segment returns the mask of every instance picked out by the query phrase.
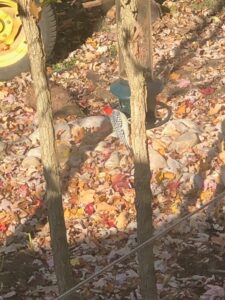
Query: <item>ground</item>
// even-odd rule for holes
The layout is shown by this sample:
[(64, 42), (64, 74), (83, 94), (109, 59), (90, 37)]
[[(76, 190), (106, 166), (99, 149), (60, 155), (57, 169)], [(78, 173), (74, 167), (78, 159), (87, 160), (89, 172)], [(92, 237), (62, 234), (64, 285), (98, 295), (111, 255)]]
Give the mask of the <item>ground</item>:
[[(58, 8), (59, 24), (59, 36), (54, 55), (48, 67), (48, 74), (51, 80), (68, 90), (74, 102), (80, 106), (86, 116), (79, 118), (75, 115), (55, 118), (58, 154), (61, 170), (66, 225), (75, 280), (75, 284), (85, 279), (115, 259), (125, 254), (136, 246), (136, 230), (133, 183), (133, 166), (130, 151), (113, 136), (109, 134), (111, 129), (107, 120), (102, 115), (102, 107), (106, 104), (117, 105), (117, 100), (109, 91), (109, 86), (118, 76), (118, 66), (116, 40), (116, 27), (113, 13), (101, 18), (99, 9), (92, 9), (85, 13), (64, 3)], [(225, 159), (224, 138), (225, 62), (225, 12), (223, 7), (216, 8), (217, 1), (164, 1), (167, 8), (161, 20), (156, 21), (153, 27), (155, 78), (162, 82), (162, 91), (157, 97), (157, 118), (163, 121), (170, 109), (172, 113), (168, 122), (147, 131), (152, 179), (154, 225), (157, 232), (178, 218), (197, 209), (224, 191), (225, 179), (224, 165)], [(0, 299), (56, 299), (57, 290), (50, 245), (49, 231), (44, 202), (45, 187), (40, 160), (40, 153), (35, 110), (27, 106), (26, 93), (31, 80), (29, 74), (24, 74), (8, 82), (2, 82), (0, 86), (0, 202)], [(157, 275), (157, 284), (160, 300), (224, 299), (225, 249), (224, 204), (223, 196), (221, 201), (198, 213), (155, 243), (155, 267)], [(117, 265), (106, 273), (80, 288), (79, 292), (87, 299), (140, 299), (136, 256), (131, 256), (128, 260)]]

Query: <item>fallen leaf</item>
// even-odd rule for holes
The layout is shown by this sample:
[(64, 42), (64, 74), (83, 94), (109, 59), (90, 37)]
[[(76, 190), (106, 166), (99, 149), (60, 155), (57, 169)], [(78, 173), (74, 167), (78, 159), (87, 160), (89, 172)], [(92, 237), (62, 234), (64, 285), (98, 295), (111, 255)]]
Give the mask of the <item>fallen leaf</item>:
[(180, 79), (181, 75), (179, 73), (173, 72), (169, 75), (169, 79), (171, 80), (178, 81), (176, 80)]
[(208, 191), (202, 191), (200, 195), (200, 198), (203, 203), (205, 203), (209, 201), (213, 196), (214, 195), (214, 191), (210, 190), (206, 190)]
[(72, 266), (76, 266), (80, 265), (80, 263), (79, 258), (74, 258), (70, 259), (70, 262)]
[(155, 177), (155, 178), (158, 183), (160, 183), (164, 180), (173, 180), (176, 176), (174, 173), (170, 172), (163, 172), (161, 171), (157, 173)]
[(84, 210), (87, 215), (90, 216), (95, 212), (94, 206), (93, 203), (90, 203), (86, 205)]
[(214, 93), (215, 89), (211, 87), (208, 87), (200, 89), (200, 91), (202, 94), (202, 95), (206, 96), (210, 95)]
[(4, 232), (7, 231), (7, 227), (6, 224), (2, 223), (0, 223), (0, 232)]
[(180, 88), (185, 88), (189, 86), (190, 84), (190, 80), (185, 79), (181, 79), (179, 80), (178, 81), (177, 86)]
[(28, 196), (29, 194), (29, 188), (27, 184), (24, 184), (20, 186), (18, 190), (18, 193), (20, 197), (24, 198)]
[(217, 104), (213, 107), (211, 107), (208, 113), (208, 115), (213, 115), (218, 114), (222, 107), (222, 104), (218, 103), (215, 103)]
[(116, 225), (116, 226), (120, 231), (125, 230), (126, 226), (127, 227), (129, 220), (129, 216), (127, 212), (126, 211), (122, 211), (117, 218)]
[(117, 192), (123, 192), (123, 189), (127, 189), (131, 188), (131, 184), (128, 179), (127, 176), (127, 175), (122, 174), (119, 174), (112, 176), (111, 180), (113, 189)]
[(186, 112), (187, 108), (186, 103), (184, 102), (182, 103), (181, 103), (176, 111), (176, 115), (182, 116), (186, 115), (187, 111)]
[(113, 220), (106, 217), (102, 219), (102, 223), (106, 226), (110, 228), (115, 227), (116, 227), (115, 222)]

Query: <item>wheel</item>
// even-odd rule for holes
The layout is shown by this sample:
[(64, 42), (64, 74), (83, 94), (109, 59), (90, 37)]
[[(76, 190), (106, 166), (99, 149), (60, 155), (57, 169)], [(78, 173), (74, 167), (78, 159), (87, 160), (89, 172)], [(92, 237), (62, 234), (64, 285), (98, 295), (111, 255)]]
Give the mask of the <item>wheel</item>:
[[(23, 72), (29, 71), (30, 67), (29, 62), (27, 45), (20, 18), (18, 14), (18, 10), (16, 2), (11, 0), (0, 0), (0, 81), (9, 80)], [(56, 19), (55, 14), (53, 8), (49, 5), (42, 7), (40, 14), (39, 26), (42, 34), (46, 56), (48, 59), (54, 47), (56, 39)]]

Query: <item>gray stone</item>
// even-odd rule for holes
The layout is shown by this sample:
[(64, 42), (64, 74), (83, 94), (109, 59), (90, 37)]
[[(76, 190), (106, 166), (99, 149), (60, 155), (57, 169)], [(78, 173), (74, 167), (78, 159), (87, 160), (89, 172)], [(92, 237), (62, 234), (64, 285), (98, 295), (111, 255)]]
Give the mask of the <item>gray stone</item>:
[(29, 138), (31, 141), (33, 145), (35, 145), (39, 144), (39, 129), (37, 129), (31, 134), (30, 134)]
[(169, 157), (167, 160), (167, 164), (169, 169), (170, 170), (175, 173), (179, 172), (183, 167), (183, 165), (179, 162), (176, 160)]
[(101, 141), (101, 143), (100, 141), (96, 147), (95, 146), (95, 151), (103, 152), (105, 149), (107, 145), (107, 143), (103, 141)]
[(41, 159), (41, 148), (39, 147), (35, 147), (37, 148), (33, 148), (28, 151), (26, 155), (29, 157), (35, 157)]
[(5, 143), (0, 141), (0, 153), (5, 151), (6, 147), (6, 144)]
[(171, 151), (175, 151), (178, 153), (182, 153), (186, 151), (187, 151), (194, 146), (199, 143), (199, 138), (197, 134), (195, 133), (189, 132), (187, 132), (176, 138), (170, 146), (169, 149)]
[(69, 142), (71, 138), (70, 128), (68, 124), (65, 122), (61, 123), (58, 123), (54, 125), (55, 130), (55, 134), (58, 139), (59, 136), (61, 140)]
[(188, 130), (188, 127), (183, 124), (181, 120), (173, 120), (168, 122), (162, 131), (162, 135), (164, 135), (172, 137), (176, 137), (185, 132)]
[(105, 163), (105, 167), (109, 169), (113, 169), (121, 167), (120, 166), (120, 158), (118, 153), (117, 152), (113, 152), (110, 156), (109, 158)]
[(158, 171), (158, 170), (167, 168), (167, 164), (165, 159), (161, 154), (156, 151), (151, 147), (149, 147), (149, 151), (150, 167), (151, 171)]
[(164, 129), (163, 128), (162, 134), (165, 135), (172, 137), (176, 137), (187, 132), (198, 133), (202, 132), (201, 131), (198, 125), (197, 125), (192, 121), (188, 119), (183, 119), (179, 120), (173, 120), (167, 123), (167, 124)]
[(56, 150), (57, 158), (60, 164), (63, 165), (69, 160), (71, 152), (71, 146), (68, 142), (62, 141), (61, 142), (60, 140), (56, 142)]
[(22, 167), (26, 169), (34, 168), (38, 168), (41, 164), (40, 160), (36, 157), (29, 156), (25, 158), (22, 162)]
[(96, 128), (103, 127), (108, 125), (109, 127), (110, 122), (109, 118), (108, 118), (104, 116), (92, 116), (88, 117), (79, 119), (79, 121), (77, 123), (80, 127), (92, 129), (90, 128)]

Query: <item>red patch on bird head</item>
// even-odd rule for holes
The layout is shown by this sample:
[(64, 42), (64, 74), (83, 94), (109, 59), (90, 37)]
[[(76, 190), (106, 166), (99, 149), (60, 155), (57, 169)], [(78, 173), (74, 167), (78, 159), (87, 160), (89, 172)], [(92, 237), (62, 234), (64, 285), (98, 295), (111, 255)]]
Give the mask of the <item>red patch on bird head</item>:
[(106, 115), (111, 116), (113, 111), (112, 107), (108, 106), (104, 106), (103, 109), (103, 111)]

